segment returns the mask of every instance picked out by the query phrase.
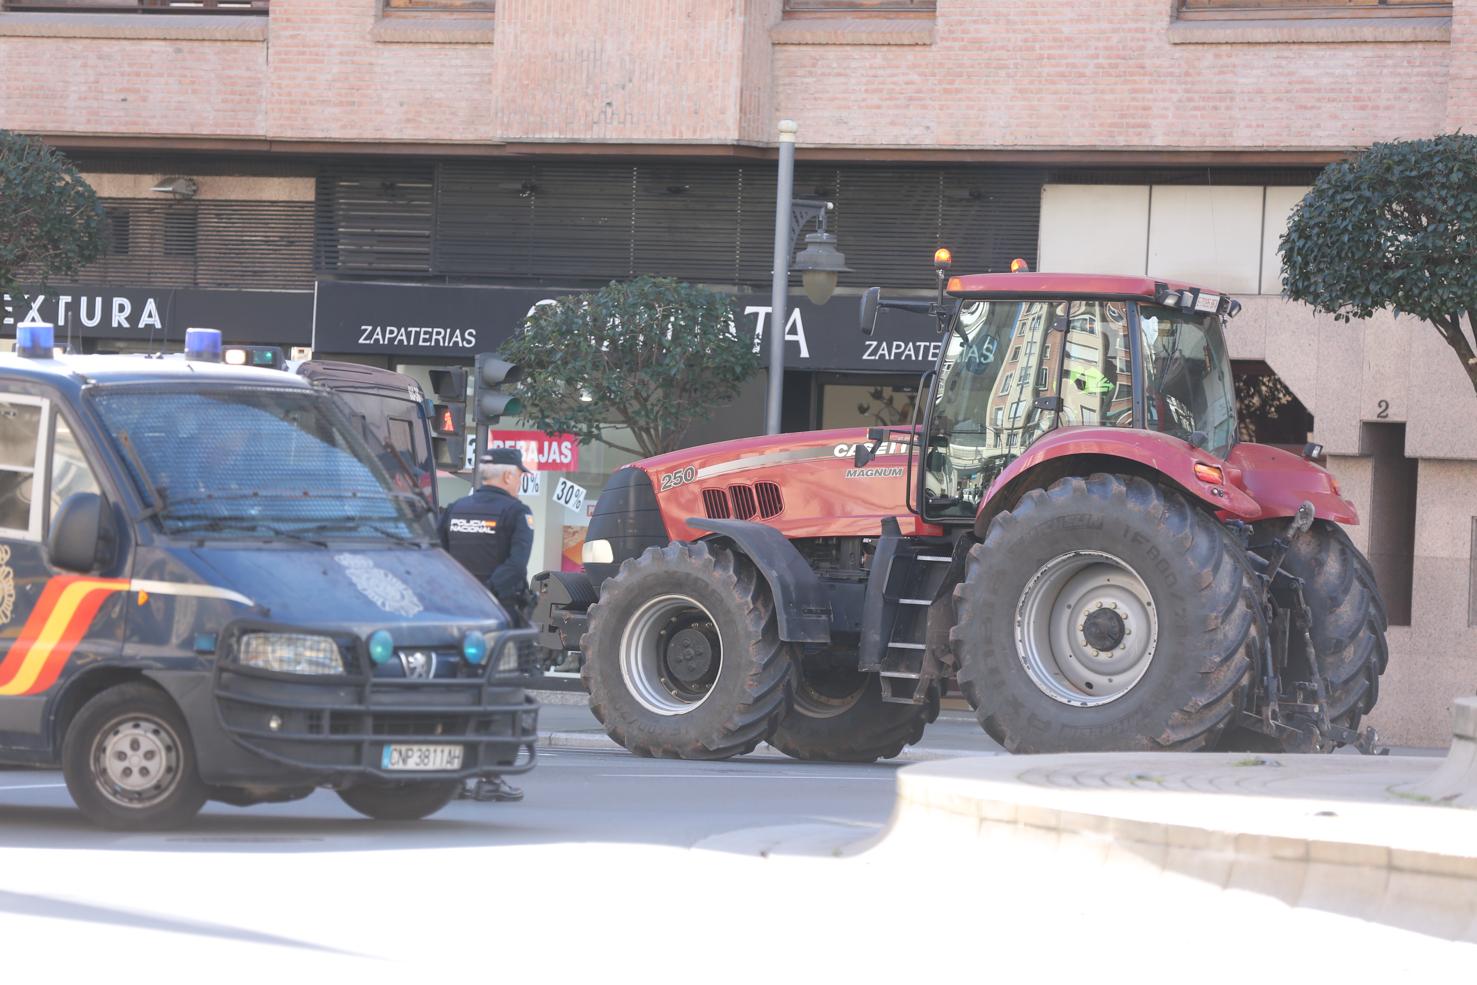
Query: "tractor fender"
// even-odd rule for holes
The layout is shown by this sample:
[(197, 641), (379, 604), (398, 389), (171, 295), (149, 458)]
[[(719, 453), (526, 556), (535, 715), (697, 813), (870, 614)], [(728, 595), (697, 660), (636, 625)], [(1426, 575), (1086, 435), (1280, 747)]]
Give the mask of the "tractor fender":
[[(1266, 516), (1259, 502), (1237, 484), (1241, 471), (1214, 455), (1171, 435), (1148, 431), (1105, 427), (1081, 427), (1057, 430), (1035, 442), (1000, 473), (982, 499), (976, 522), (976, 535), (983, 537), (993, 516), (1012, 507), (1016, 492), (1033, 486), (1029, 474), (1040, 467), (1069, 458), (1089, 459), (1092, 471), (1113, 471), (1116, 461), (1130, 466), (1124, 471), (1164, 479), (1211, 509), (1250, 522)], [(1195, 464), (1212, 465), (1222, 469), (1227, 481), (1220, 484), (1208, 483), (1195, 476)]]
[(1322, 467), (1296, 454), (1274, 446), (1248, 443), (1234, 445), (1225, 459), (1235, 480), (1259, 503), (1262, 520), (1294, 516), (1303, 501), (1313, 504), (1316, 518), (1346, 524), (1358, 524), (1356, 507), (1342, 496), (1334, 476)]
[(775, 606), (780, 639), (787, 642), (830, 643), (831, 606), (828, 595), (818, 577), (789, 540), (772, 527), (749, 521), (729, 519), (712, 519), (691, 517), (684, 522), (693, 529), (709, 532), (714, 535), (703, 540), (723, 543), (749, 558), (768, 583)]

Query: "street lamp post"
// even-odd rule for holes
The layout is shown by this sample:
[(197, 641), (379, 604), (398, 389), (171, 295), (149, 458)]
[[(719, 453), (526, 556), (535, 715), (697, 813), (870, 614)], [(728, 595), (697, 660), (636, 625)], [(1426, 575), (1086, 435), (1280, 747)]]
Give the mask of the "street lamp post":
[(830, 202), (793, 199), (793, 186), (796, 122), (784, 120), (779, 123), (779, 152), (768, 356), (769, 375), (767, 397), (766, 434), (778, 434), (781, 429), (782, 388), (786, 330), (788, 318), (788, 286), (792, 255), (801, 232), (810, 221), (818, 221), (819, 231), (806, 237), (806, 247), (795, 260), (794, 268), (801, 271), (806, 295), (816, 304), (826, 304), (836, 287), (838, 273), (847, 271), (844, 255), (835, 249), (836, 238), (826, 231), (826, 214), (832, 206)]

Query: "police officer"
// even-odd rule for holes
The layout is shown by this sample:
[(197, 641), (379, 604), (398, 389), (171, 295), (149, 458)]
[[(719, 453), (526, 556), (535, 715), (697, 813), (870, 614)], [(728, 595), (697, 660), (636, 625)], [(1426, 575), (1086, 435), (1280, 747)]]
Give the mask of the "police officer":
[(490, 449), (482, 458), (477, 471), (478, 488), (446, 509), (441, 518), (439, 530), (442, 545), (496, 597), (519, 627), (527, 624), (527, 608), (531, 600), (527, 580), (527, 568), (533, 544), (533, 525), (531, 509), (516, 497), (522, 474), (529, 472), (523, 465), (521, 452), (510, 448)]
[[(447, 508), (439, 521), (439, 535), (442, 546), (495, 596), (510, 615), (515, 626), (526, 626), (531, 599), (527, 581), (527, 568), (533, 544), (532, 511), (516, 497), (522, 474), (527, 473), (518, 449), (490, 449), (481, 459), (476, 476), (478, 488)], [(460, 796), (476, 800), (521, 801), (523, 792), (498, 776), (465, 787)]]

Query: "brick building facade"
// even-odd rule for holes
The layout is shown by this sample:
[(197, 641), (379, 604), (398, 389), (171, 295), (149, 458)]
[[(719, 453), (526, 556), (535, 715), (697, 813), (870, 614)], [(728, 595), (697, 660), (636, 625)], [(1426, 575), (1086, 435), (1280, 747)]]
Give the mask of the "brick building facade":
[[(1446, 700), (1477, 687), (1477, 400), (1431, 328), (1401, 318), (1340, 325), (1279, 299), (1274, 242), (1282, 221), (1320, 165), (1372, 142), (1477, 127), (1477, 0), (1120, 0), (1116, 2), (963, 0), (244, 0), (173, 6), (166, 0), (4, 1), (0, 13), (0, 127), (40, 134), (75, 157), (138, 245), (131, 255), (112, 255), (83, 279), (94, 286), (309, 290), (315, 281), (378, 278), (429, 284), (578, 286), (635, 271), (664, 272), (687, 257), (718, 258), (691, 276), (745, 293), (764, 283), (773, 197), (774, 122), (800, 122), (799, 187), (836, 198), (840, 244), (867, 278), (901, 288), (926, 285), (923, 258), (900, 253), (986, 229), (1006, 232), (956, 252), (962, 265), (993, 266), (1005, 250), (1115, 272), (1194, 276), (1234, 289), (1247, 305), (1231, 329), (1233, 357), (1279, 375), (1314, 419), (1312, 433), (1368, 522), (1351, 532), (1375, 560), (1398, 613), (1384, 695), (1373, 722), (1399, 743), (1444, 742)], [(171, 174), (195, 177), (197, 218), (184, 225), (155, 184)], [(793, 402), (800, 423), (828, 423), (822, 366)], [(860, 376), (830, 381), (847, 402)], [(376, 236), (359, 240), (362, 216), (375, 216)], [(922, 364), (892, 365), (895, 383)]]

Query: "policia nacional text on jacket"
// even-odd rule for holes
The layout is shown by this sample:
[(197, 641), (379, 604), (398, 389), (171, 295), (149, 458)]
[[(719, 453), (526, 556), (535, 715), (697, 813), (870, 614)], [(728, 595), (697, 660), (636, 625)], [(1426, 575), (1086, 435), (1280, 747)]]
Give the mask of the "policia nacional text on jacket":
[(523, 468), (521, 454), (517, 449), (491, 449), (482, 459), (477, 471), (478, 489), (452, 504), (443, 512), (439, 525), (439, 536), (443, 547), (497, 597), (510, 614), (519, 617), (528, 595), (527, 568), (533, 546), (533, 523), (531, 511), (515, 494)]

